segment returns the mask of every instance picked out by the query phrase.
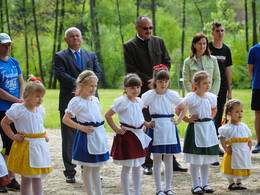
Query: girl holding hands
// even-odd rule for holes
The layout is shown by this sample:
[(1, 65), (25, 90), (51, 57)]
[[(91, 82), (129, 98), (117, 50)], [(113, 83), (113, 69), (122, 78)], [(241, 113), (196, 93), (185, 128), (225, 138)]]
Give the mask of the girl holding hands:
[[(195, 73), (193, 79), (194, 91), (187, 94), (183, 101), (192, 117), (188, 118), (186, 116), (183, 120), (189, 123), (185, 134), (183, 151), (184, 153), (184, 160), (190, 164), (190, 170), (192, 182), (192, 193), (195, 194), (212, 193), (215, 191), (210, 187), (208, 185), (208, 176), (210, 163), (211, 164), (219, 161), (219, 144), (214, 123), (212, 120), (216, 114), (217, 108), (217, 96), (213, 94), (208, 92), (210, 90), (211, 82), (210, 75), (204, 71), (200, 71)], [(199, 185), (199, 169), (200, 171), (201, 181), (201, 185)]]
[[(250, 152), (252, 145), (251, 137), (252, 135), (249, 128), (241, 121), (243, 117), (243, 104), (240, 100), (232, 99), (226, 103), (225, 115), (226, 124), (219, 128), (219, 135), (221, 144), (225, 151), (223, 159), (220, 170), (222, 175), (228, 180), (229, 184), (228, 189), (231, 190), (243, 190), (248, 189), (241, 183), (242, 179), (250, 178), (251, 172), (251, 157)], [(229, 123), (227, 123), (227, 116), (230, 116), (231, 119)], [(234, 179), (237, 179), (235, 184)]]
[[(42, 183), (41, 178), (52, 171), (49, 150), (47, 143), (49, 140), (46, 134), (46, 132), (43, 126), (43, 120), (45, 116), (45, 109), (41, 105), (46, 91), (39, 78), (30, 77), (23, 93), (24, 103), (14, 103), (7, 112), (1, 123), (3, 130), (10, 139), (14, 140), (7, 163), (8, 170), (20, 174), (22, 179), (21, 184), (21, 195), (29, 195), (31, 192), (31, 186), (34, 194), (41, 195), (42, 193)], [(13, 121), (18, 133), (14, 134), (10, 126)]]
[[(149, 111), (154, 122), (154, 127), (148, 129), (148, 134), (152, 139), (152, 140), (148, 148), (148, 152), (153, 153), (153, 160), (154, 178), (156, 186), (156, 194), (159, 195), (165, 195), (163, 194), (172, 195), (173, 193), (171, 187), (173, 171), (173, 154), (181, 152), (180, 142), (176, 125), (180, 123), (187, 111), (185, 106), (182, 102), (182, 100), (177, 92), (172, 91), (169, 89), (170, 83), (170, 75), (167, 67), (163, 65), (154, 66), (153, 80), (152, 84), (154, 89), (148, 91), (142, 95), (142, 99), (144, 103), (144, 107), (149, 107)], [(166, 189), (162, 190), (161, 181), (161, 168), (162, 158), (163, 156), (165, 167), (164, 175), (165, 177), (165, 188)], [(175, 109), (173, 105), (177, 106), (180, 112), (179, 116), (176, 120), (173, 118), (175, 113)]]
[[(141, 180), (140, 167), (145, 161), (146, 153), (146, 149), (152, 139), (144, 133), (145, 127), (149, 127), (152, 126), (152, 123), (146, 123), (143, 116), (142, 110), (143, 106), (143, 102), (138, 96), (140, 93), (142, 82), (140, 78), (135, 74), (131, 74), (126, 75), (123, 82), (123, 87), (125, 96), (122, 96), (114, 100), (114, 105), (106, 112), (105, 117), (110, 127), (114, 130), (116, 134), (114, 138), (112, 147), (111, 151), (111, 155), (113, 158), (113, 162), (118, 165), (122, 165), (121, 178), (121, 182), (124, 193), (124, 195), (130, 195), (129, 184), (129, 172), (132, 167), (132, 178), (134, 189), (134, 195), (140, 195), (140, 188)], [(120, 123), (119, 127), (116, 125), (112, 117), (117, 112)]]
[[(73, 128), (78, 129), (75, 138), (73, 146), (72, 163), (83, 166), (83, 181), (88, 195), (93, 195), (93, 187), (96, 195), (101, 195), (100, 167), (108, 163), (109, 157), (109, 148), (104, 127), (104, 121), (102, 117), (101, 112), (102, 108), (98, 99), (94, 95), (96, 91), (97, 87), (98, 79), (93, 71), (85, 70), (78, 77), (76, 81), (77, 87), (77, 96), (71, 99), (66, 110), (63, 119), (63, 123)], [(77, 123), (75, 121), (71, 119), (76, 117)]]

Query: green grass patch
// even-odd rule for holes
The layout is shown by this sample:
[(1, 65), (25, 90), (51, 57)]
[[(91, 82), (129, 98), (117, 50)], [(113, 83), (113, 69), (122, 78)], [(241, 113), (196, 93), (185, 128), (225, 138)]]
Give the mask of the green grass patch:
[[(43, 106), (45, 107), (46, 111), (46, 116), (44, 122), (44, 124), (45, 128), (56, 129), (60, 129), (60, 120), (58, 108), (59, 91), (58, 89), (56, 90), (47, 90), (46, 94), (44, 98)], [(249, 129), (250, 128), (254, 138), (255, 138), (254, 123), (254, 112), (250, 110), (251, 98), (251, 90), (249, 89), (233, 89), (232, 92), (232, 97), (238, 99), (240, 99), (244, 104), (244, 113), (243, 122), (248, 125)], [(99, 89), (99, 94), (101, 105), (103, 109), (102, 112), (102, 116), (104, 117), (105, 112), (109, 109), (112, 104), (113, 106), (114, 99), (118, 98), (119, 97), (123, 94), (123, 90), (121, 89)], [(185, 132), (188, 124), (182, 121), (178, 126), (178, 129), (180, 137), (184, 137)], [(113, 117), (116, 124), (119, 124), (118, 118), (116, 114)], [(106, 122), (105, 125), (106, 130), (112, 132), (112, 130)]]

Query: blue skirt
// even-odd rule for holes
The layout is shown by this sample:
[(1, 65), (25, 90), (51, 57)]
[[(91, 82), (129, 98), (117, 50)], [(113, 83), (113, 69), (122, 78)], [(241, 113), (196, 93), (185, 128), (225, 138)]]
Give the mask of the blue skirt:
[(147, 133), (148, 136), (152, 138), (152, 140), (149, 145), (147, 149), (147, 152), (150, 153), (154, 153), (171, 154), (180, 153), (181, 151), (181, 149), (179, 137), (177, 127), (176, 128), (176, 132), (177, 144), (167, 145), (159, 145), (153, 146), (153, 136), (154, 132), (153, 130), (148, 128)]
[(104, 154), (97, 155), (93, 155), (88, 152), (87, 143), (87, 134), (79, 130), (77, 130), (74, 141), (73, 146), (72, 159), (75, 159), (73, 160), (89, 163), (96, 163), (104, 161), (107, 161), (109, 158), (109, 152), (108, 152)]

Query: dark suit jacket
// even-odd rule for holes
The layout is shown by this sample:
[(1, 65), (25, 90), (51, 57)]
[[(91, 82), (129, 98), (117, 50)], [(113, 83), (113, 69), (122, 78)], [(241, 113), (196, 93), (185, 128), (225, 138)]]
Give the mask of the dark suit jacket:
[[(74, 93), (76, 85), (75, 81), (81, 72), (79, 65), (74, 55), (68, 47), (67, 49), (57, 52), (54, 57), (53, 64), (56, 76), (59, 81), (60, 85), (59, 106), (59, 110), (61, 111), (65, 111), (69, 102), (75, 95)], [(96, 55), (94, 52), (82, 49), (80, 49), (80, 53), (81, 57), (82, 65), (83, 70), (92, 70), (100, 80), (101, 77), (101, 69), (98, 62)]]
[(153, 66), (160, 65), (158, 64), (163, 64), (167, 66), (169, 70), (171, 66), (171, 61), (167, 50), (164, 42), (162, 38), (155, 36), (151, 36), (148, 42), (149, 43), (146, 43), (136, 36), (132, 39), (123, 44), (124, 50), (124, 59), (126, 71), (126, 73), (135, 73), (139, 75), (143, 82), (142, 90), (141, 94), (142, 93), (150, 89), (148, 87), (148, 80), (152, 79), (153, 75)]

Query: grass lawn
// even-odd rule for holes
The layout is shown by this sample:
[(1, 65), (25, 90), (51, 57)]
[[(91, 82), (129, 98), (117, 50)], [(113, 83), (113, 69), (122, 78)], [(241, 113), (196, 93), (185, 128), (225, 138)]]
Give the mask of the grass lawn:
[[(58, 108), (58, 104), (59, 90), (47, 90), (46, 94), (44, 98), (43, 106), (45, 107), (46, 111), (46, 116), (44, 122), (44, 124), (45, 128), (56, 129), (60, 129), (60, 120)], [(232, 94), (233, 92), (233, 98), (240, 99), (244, 104), (244, 113), (243, 122), (247, 124), (249, 128), (250, 128), (254, 138), (255, 138), (254, 124), (254, 112), (250, 110), (251, 98), (251, 89), (242, 89), (244, 90), (237, 89), (233, 89)], [(114, 99), (122, 95), (123, 91), (120, 89), (99, 89), (99, 94), (101, 105), (103, 109), (102, 113), (103, 117), (105, 113), (110, 107), (113, 103)], [(187, 123), (183, 122), (181, 122), (178, 126), (179, 134), (182, 138), (184, 136), (187, 125)], [(107, 131), (112, 131), (112, 129), (107, 125), (109, 124), (105, 123), (105, 127)], [(119, 124), (118, 119), (116, 114), (112, 117), (114, 117), (116, 124)]]

